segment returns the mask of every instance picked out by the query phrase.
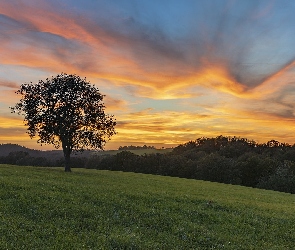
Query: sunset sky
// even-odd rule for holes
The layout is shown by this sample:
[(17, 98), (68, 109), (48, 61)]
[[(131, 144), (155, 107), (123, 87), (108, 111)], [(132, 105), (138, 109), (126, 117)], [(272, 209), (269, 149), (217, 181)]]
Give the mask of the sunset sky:
[(118, 133), (107, 145), (106, 149), (115, 149), (122, 145), (154, 145), (158, 147), (171, 147), (200, 137), (239, 136), (254, 140), (261, 143), (273, 139), (294, 144), (295, 138), (295, 1), (281, 0), (159, 0), (153, 1), (139, 0), (0, 0), (0, 143), (15, 143), (37, 149), (55, 149), (51, 146), (42, 147), (27, 135), (22, 116), (10, 113), (9, 106), (13, 106), (21, 98), (14, 93), (22, 83), (36, 82), (61, 73), (76, 74), (96, 85), (105, 96), (106, 112), (115, 116), (118, 123), (116, 129)]

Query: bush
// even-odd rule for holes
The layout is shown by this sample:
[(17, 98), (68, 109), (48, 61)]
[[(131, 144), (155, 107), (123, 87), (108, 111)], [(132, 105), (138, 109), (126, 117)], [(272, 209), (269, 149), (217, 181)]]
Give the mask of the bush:
[(295, 163), (287, 161), (275, 171), (275, 173), (267, 178), (262, 178), (258, 184), (257, 186), (258, 188), (269, 189), (277, 191), (292, 193), (294, 194), (295, 192)]
[(97, 169), (99, 168), (100, 160), (101, 162), (101, 157), (95, 154), (91, 156), (87, 159), (85, 166), (85, 168), (90, 169)]
[(239, 171), (236, 171), (234, 162), (232, 159), (221, 156), (217, 153), (212, 153), (199, 160), (198, 163), (196, 177), (197, 179), (201, 178), (200, 179), (212, 181), (226, 183), (239, 184), (240, 180), (240, 175)]
[(239, 170), (241, 174), (241, 184), (245, 186), (256, 187), (261, 178), (264, 178), (269, 176), (274, 173), (275, 169), (279, 166), (280, 163), (275, 159), (271, 158), (267, 156), (263, 156), (255, 153), (247, 153), (238, 158), (238, 159), (236, 166)]

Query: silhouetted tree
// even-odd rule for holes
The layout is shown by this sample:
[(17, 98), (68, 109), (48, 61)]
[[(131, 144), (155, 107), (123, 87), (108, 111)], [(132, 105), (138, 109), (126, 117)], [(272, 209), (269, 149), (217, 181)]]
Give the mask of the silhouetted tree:
[(76, 75), (68, 75), (63, 73), (49, 79), (41, 80), (35, 84), (22, 84), (16, 93), (21, 95), (20, 102), (11, 108), (12, 112), (24, 115), (24, 120), (28, 129), (28, 135), (32, 138), (38, 135), (38, 143), (53, 144), (56, 149), (62, 146), (65, 160), (65, 171), (70, 173), (70, 156), (73, 151), (80, 151), (91, 148), (102, 149), (107, 140), (116, 133), (114, 127), (116, 123), (113, 117), (104, 113), (103, 96), (95, 86)]

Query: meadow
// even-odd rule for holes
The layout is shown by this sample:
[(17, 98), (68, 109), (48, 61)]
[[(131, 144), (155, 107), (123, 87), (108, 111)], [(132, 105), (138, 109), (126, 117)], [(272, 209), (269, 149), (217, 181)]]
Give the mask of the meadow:
[(76, 169), (71, 173), (64, 173), (63, 168), (46, 168), (14, 166), (1, 164), (0, 169), (0, 249), (248, 249), (294, 249), (295, 235), (295, 198), (294, 194), (290, 194), (233, 185), (194, 180), (143, 174), (100, 170)]

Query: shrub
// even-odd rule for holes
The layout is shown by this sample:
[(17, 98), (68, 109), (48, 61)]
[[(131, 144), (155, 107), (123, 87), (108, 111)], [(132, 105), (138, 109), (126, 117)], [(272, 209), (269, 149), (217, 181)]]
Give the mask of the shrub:
[(257, 185), (258, 188), (269, 189), (275, 190), (278, 191), (291, 193), (295, 194), (295, 162), (285, 161), (275, 172), (274, 174), (273, 174), (267, 178), (262, 178), (258, 184)]

